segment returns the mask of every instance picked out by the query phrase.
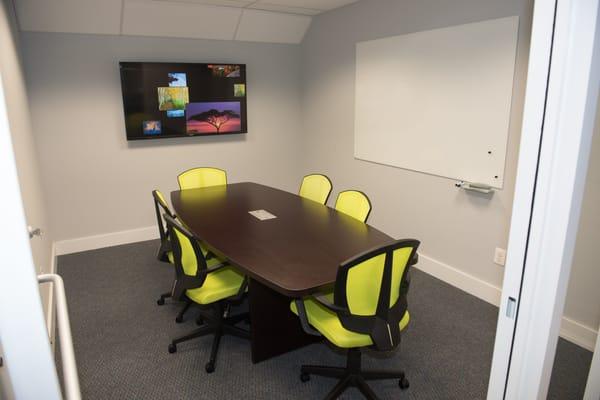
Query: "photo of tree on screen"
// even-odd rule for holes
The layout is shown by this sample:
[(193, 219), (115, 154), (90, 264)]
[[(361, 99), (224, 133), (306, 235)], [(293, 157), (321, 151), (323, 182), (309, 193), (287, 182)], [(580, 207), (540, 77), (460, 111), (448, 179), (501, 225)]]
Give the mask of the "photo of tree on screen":
[(238, 132), (241, 130), (241, 123), (240, 102), (207, 102), (205, 103), (189, 103), (186, 108), (187, 122), (186, 129), (188, 134), (196, 134), (200, 133), (204, 134), (211, 133), (216, 134)]

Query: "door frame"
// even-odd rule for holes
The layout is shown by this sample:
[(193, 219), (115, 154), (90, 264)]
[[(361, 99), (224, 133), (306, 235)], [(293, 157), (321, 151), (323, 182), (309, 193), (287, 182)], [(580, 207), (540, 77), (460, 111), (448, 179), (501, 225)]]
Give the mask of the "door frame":
[(536, 0), (534, 11), (531, 50), (522, 136), (505, 275), (488, 394), (488, 399), (546, 399), (552, 370), (571, 266), (585, 183), (591, 141), (594, 128), (600, 78), (600, 57), (598, 31), (598, 0)]
[[(597, 20), (599, 0), (535, 0), (531, 48), (521, 144), (505, 276), (488, 395), (488, 399), (542, 399), (546, 397), (558, 336), (577, 229), (597, 101), (600, 66), (598, 62)], [(18, 397), (57, 399), (61, 396), (47, 333), (32, 259), (11, 140), (3, 91), (0, 77), (0, 173), (3, 183), (4, 208), (13, 211), (4, 214), (3, 227), (0, 231), (0, 244), (4, 258), (0, 266), (0, 276), (11, 279), (0, 279), (0, 340), (4, 364), (1, 368), (9, 375), (12, 393)], [(507, 314), (511, 297), (515, 299), (514, 318)]]
[(583, 400), (596, 400), (600, 399), (600, 332), (597, 338), (594, 352), (587, 383), (585, 392)]

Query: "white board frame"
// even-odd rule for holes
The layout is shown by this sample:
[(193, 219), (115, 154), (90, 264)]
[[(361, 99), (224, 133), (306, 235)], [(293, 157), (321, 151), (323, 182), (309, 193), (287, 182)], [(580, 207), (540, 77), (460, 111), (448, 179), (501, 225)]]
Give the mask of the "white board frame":
[(503, 188), (518, 34), (519, 16), (508, 17), (356, 43), (355, 145), (354, 156), (359, 159), (449, 178), (485, 184), (497, 188)]

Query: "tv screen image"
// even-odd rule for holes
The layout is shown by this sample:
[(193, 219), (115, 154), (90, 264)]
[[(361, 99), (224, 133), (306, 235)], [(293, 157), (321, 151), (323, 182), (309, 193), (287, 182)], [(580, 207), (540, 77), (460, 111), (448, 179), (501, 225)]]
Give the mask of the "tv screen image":
[(188, 134), (192, 134), (199, 133), (203, 134), (212, 133), (217, 133), (238, 132), (241, 128), (241, 121), (240, 102), (201, 102), (199, 103), (189, 103), (186, 108), (187, 122), (187, 130)]
[(246, 69), (245, 64), (119, 62), (127, 140), (138, 140), (206, 135), (241, 134), (247, 132), (247, 102)]

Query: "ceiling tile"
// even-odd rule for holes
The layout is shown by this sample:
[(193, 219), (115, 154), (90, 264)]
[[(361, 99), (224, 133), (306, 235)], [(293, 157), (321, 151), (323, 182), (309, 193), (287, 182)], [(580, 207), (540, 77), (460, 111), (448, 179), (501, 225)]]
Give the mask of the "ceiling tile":
[(240, 8), (220, 7), (190, 3), (141, 0), (125, 0), (123, 22), (123, 34), (133, 35), (211, 39), (232, 40), (242, 11)]
[(15, 0), (15, 6), (21, 31), (30, 31), (81, 33), (104, 34), (120, 34), (122, 0), (51, 0)]
[(198, 4), (211, 5), (221, 6), (236, 7), (245, 7), (255, 2), (255, 0), (164, 0), (162, 1), (174, 2), (178, 2)]
[(304, 8), (285, 6), (267, 3), (258, 2), (249, 6), (248, 8), (269, 11), (281, 12), (286, 13), (306, 15), (315, 15), (319, 14), (324, 11), (321, 10)]
[(244, 9), (235, 39), (243, 41), (271, 42), (276, 43), (292, 43), (296, 44), (301, 42), (311, 22), (312, 17), (256, 10)]
[(259, 5), (264, 3), (281, 6), (303, 8), (320, 10), (324, 11), (333, 9), (357, 2), (359, 0), (261, 0), (255, 3)]

